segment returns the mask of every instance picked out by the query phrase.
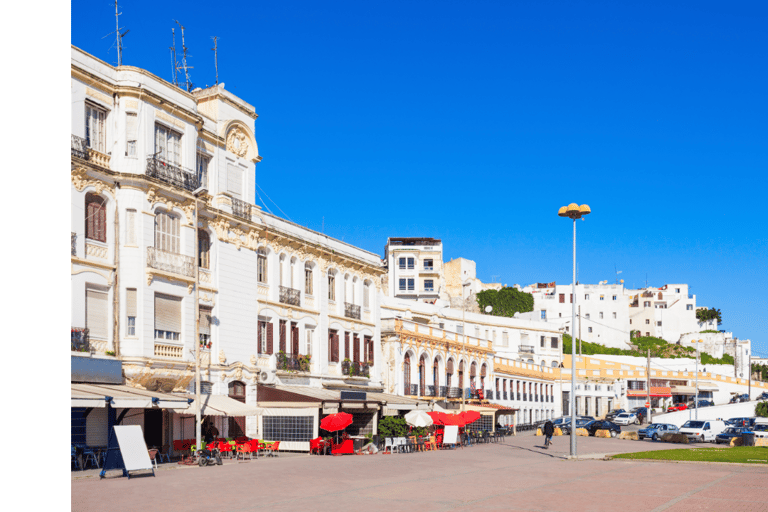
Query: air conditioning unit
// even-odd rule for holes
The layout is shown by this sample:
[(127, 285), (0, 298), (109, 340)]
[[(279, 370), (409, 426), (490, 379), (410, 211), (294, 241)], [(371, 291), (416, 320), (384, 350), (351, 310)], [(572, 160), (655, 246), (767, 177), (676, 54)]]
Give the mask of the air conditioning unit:
[(260, 384), (272, 384), (276, 382), (276, 375), (275, 370), (261, 370), (258, 379)]

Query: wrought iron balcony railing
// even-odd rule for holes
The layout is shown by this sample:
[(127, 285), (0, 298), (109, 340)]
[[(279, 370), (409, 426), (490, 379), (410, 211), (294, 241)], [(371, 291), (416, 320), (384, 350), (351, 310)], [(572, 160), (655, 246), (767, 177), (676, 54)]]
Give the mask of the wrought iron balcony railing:
[(508, 392), (504, 391), (506, 392), (503, 392), (503, 400), (507, 400), (509, 399), (508, 396)]
[(369, 378), (370, 372), (370, 367), (367, 363), (351, 361), (343, 361), (341, 366), (343, 374), (350, 376), (364, 377)]
[(81, 352), (90, 352), (89, 335), (89, 329), (87, 328), (71, 327), (71, 350)]
[(419, 386), (415, 384), (407, 384), (406, 383), (405, 388), (406, 395), (413, 396), (418, 396), (418, 392)]
[(279, 370), (301, 372), (310, 372), (310, 357), (303, 355), (295, 356), (283, 354), (279, 354), (277, 358), (277, 369)]
[(192, 171), (177, 165), (166, 162), (164, 160), (154, 157), (147, 157), (146, 175), (160, 180), (171, 185), (193, 192), (200, 186), (200, 181), (197, 175)]
[(428, 385), (426, 386), (425, 395), (423, 396), (432, 397), (436, 397), (435, 386), (433, 385)]
[(282, 286), (279, 286), (279, 300), (281, 303), (293, 305), (300, 306), (300, 290)]
[(355, 319), (361, 319), (361, 310), (360, 306), (345, 302), (345, 317)]
[(529, 345), (521, 345), (519, 351), (519, 352), (528, 353), (534, 353), (534, 347)]
[(528, 395), (527, 393), (523, 393), (523, 401), (528, 401)]
[(245, 201), (232, 197), (234, 198), (231, 198), (233, 214), (238, 217), (250, 221), (251, 219), (251, 208), (250, 204)]
[(450, 398), (461, 398), (461, 388), (457, 387), (449, 387), (447, 397)]
[(88, 155), (86, 139), (72, 134), (71, 137), (71, 155), (84, 160), (88, 160)]
[(72, 232), (71, 233), (71, 256), (77, 256), (77, 252), (76, 247), (77, 237), (76, 233)]
[(494, 394), (493, 390), (487, 390), (486, 389), (484, 398), (485, 398), (490, 400), (494, 398)]
[(194, 258), (192, 257), (160, 250), (153, 247), (147, 247), (147, 265), (155, 269), (182, 275), (189, 277), (194, 277)]
[(441, 397), (447, 397), (448, 391), (449, 388), (445, 386), (439, 386), (438, 391), (438, 396)]
[(520, 401), (521, 399), (521, 393), (517, 392), (517, 401)]

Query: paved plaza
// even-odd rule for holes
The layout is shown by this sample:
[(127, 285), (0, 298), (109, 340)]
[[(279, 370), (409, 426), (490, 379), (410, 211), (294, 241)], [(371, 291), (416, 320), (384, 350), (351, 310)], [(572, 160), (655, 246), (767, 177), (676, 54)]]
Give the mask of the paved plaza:
[(570, 439), (558, 436), (549, 451), (542, 448), (542, 438), (528, 435), (507, 438), (504, 444), (485, 444), (458, 450), (408, 454), (333, 457), (290, 454), (245, 462), (226, 461), (224, 466), (201, 468), (166, 464), (155, 476), (111, 477), (103, 480), (73, 471), (72, 511), (195, 511), (308, 510), (312, 511), (439, 510), (618, 511), (768, 511), (768, 466), (604, 460), (605, 454), (675, 448), (669, 444), (611, 439), (579, 438), (580, 460), (567, 460)]

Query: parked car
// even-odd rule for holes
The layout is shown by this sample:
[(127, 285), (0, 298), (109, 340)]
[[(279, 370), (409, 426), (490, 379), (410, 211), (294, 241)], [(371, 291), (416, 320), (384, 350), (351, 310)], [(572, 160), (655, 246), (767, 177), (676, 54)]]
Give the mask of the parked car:
[(706, 400), (700, 400), (696, 403), (694, 402), (690, 402), (686, 407), (690, 409), (701, 408), (710, 406), (714, 406), (714, 403), (710, 401)]
[(735, 427), (731, 426), (726, 428), (726, 429), (715, 437), (715, 442), (718, 444), (724, 443), (729, 444), (732, 438), (741, 437), (743, 432), (748, 432), (751, 430), (746, 427)]
[(688, 420), (680, 429), (680, 433), (685, 434), (690, 441), (706, 442), (704, 441), (714, 442), (716, 436), (722, 432), (727, 428), (724, 422), (720, 420)]
[(605, 416), (605, 420), (612, 421), (618, 414), (626, 412), (624, 409), (617, 409), (610, 412)]
[(594, 436), (597, 430), (602, 429), (610, 431), (612, 437), (616, 437), (621, 431), (621, 427), (615, 423), (610, 421), (604, 420), (595, 420), (588, 423), (583, 427), (588, 431), (590, 436)]
[(634, 414), (637, 415), (640, 422), (647, 420), (649, 413), (648, 408), (644, 407), (636, 407), (632, 409), (629, 412)]
[(739, 417), (735, 418), (731, 418), (725, 422), (732, 426), (737, 427), (752, 427), (755, 423), (755, 418), (747, 417)]
[(614, 423), (620, 425), (639, 424), (640, 422), (637, 415), (633, 413), (621, 413), (614, 418)]
[[(580, 417), (576, 419), (576, 428), (583, 428), (589, 423), (594, 420), (585, 419)], [(565, 424), (561, 427), (563, 434), (570, 434), (570, 420)]]
[(655, 441), (660, 440), (661, 436), (666, 433), (678, 433), (679, 431), (678, 427), (672, 424), (654, 423), (647, 427), (639, 430), (638, 433), (639, 439), (649, 438)]
[(688, 408), (686, 404), (684, 403), (679, 403), (672, 406), (670, 406), (667, 410), (667, 412), (671, 412), (680, 411), (686, 410)]
[(752, 432), (754, 432), (756, 437), (763, 438), (768, 438), (768, 418), (757, 418), (752, 428)]
[(768, 400), (768, 392), (764, 392), (755, 399), (757, 400)]
[(734, 395), (731, 399), (729, 403), (733, 404), (734, 403), (748, 402), (749, 400), (749, 395), (745, 393), (745, 394), (738, 395)]

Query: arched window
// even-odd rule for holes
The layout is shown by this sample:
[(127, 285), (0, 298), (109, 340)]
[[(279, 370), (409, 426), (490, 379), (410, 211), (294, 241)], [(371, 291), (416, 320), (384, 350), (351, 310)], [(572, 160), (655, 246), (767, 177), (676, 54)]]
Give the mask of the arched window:
[[(241, 417), (229, 417), (229, 437), (239, 437), (245, 435), (245, 416)], [(245, 403), (245, 383), (238, 381), (232, 381), (228, 387), (229, 391), (228, 396), (235, 400)]]
[(419, 370), (419, 385), (420, 387), (419, 396), (426, 396), (426, 382), (425, 384), (426, 378), (426, 359), (425, 355), (422, 355), (419, 361), (418, 372)]
[(313, 272), (312, 263), (306, 262), (304, 267), (305, 279), (305, 295), (313, 295)]
[(410, 358), (409, 354), (404, 355), (403, 368), (404, 395), (411, 395), (410, 386), (411, 388), (410, 379), (411, 372), (410, 363)]
[[(435, 387), (435, 391), (437, 392), (438, 391), (439, 381), (439, 362), (437, 358), (435, 358), (433, 364), (433, 383)], [(436, 393), (435, 396), (438, 396), (438, 393)]]
[(557, 361), (553, 360), (551, 364), (551, 367), (556, 368), (558, 365)]
[(158, 211), (155, 217), (155, 248), (165, 252), (176, 254), (180, 254), (180, 228), (179, 217), (163, 211)]
[(485, 380), (487, 368), (486, 364), (484, 363), (481, 368), (481, 372), (480, 375), (481, 379), (481, 383), (480, 387), (481, 389), (485, 389)]
[(328, 298), (331, 302), (336, 300), (335, 293), (335, 289), (336, 285), (335, 280), (335, 270), (328, 270)]
[(464, 373), (465, 365), (464, 361), (461, 361), (459, 365), (459, 370), (458, 374), (459, 378), (459, 386), (463, 395), (464, 391), (463, 392), (464, 385)]
[(453, 359), (449, 359), (446, 365), (446, 384), (445, 382), (446, 387), (450, 388), (451, 386), (451, 378), (454, 371), (454, 364)]
[(210, 238), (206, 230), (198, 229), (198, 264), (200, 268), (209, 269), (210, 267)]
[(86, 195), (85, 204), (85, 211), (86, 215), (85, 224), (85, 234), (87, 239), (93, 240), (101, 242), (106, 242), (106, 214), (105, 199), (95, 194), (90, 193)]
[(257, 251), (257, 281), (261, 283), (268, 283), (267, 264), (267, 252), (265, 248), (259, 248)]

